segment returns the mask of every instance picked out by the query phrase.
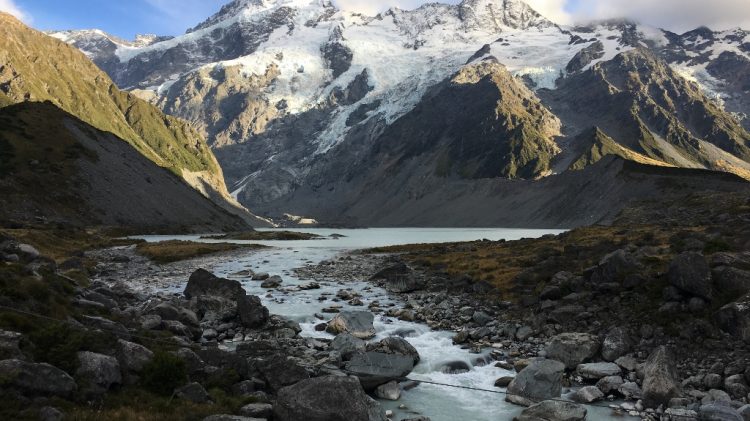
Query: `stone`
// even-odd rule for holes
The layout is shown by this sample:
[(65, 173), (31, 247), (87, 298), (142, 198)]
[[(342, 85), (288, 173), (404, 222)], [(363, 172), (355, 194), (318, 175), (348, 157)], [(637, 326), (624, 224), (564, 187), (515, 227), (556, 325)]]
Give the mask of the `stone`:
[(116, 358), (110, 356), (86, 351), (77, 352), (78, 366), (75, 375), (77, 381), (81, 386), (84, 393), (95, 395), (101, 395), (105, 393), (113, 386), (122, 384), (120, 365)]
[(735, 409), (730, 406), (721, 404), (713, 404), (708, 404), (702, 405), (698, 411), (700, 421), (744, 421), (743, 416)]
[(230, 300), (236, 300), (237, 297), (246, 294), (239, 281), (220, 278), (209, 272), (204, 269), (197, 269), (190, 277), (183, 293), (187, 299), (204, 295), (221, 297)]
[(414, 365), (419, 364), (420, 358), (418, 351), (407, 341), (403, 338), (395, 336), (386, 338), (375, 344), (367, 344), (367, 351), (372, 352), (379, 352), (387, 354), (392, 354), (408, 356), (412, 358)]
[(516, 338), (521, 341), (525, 341), (526, 340), (533, 335), (533, 330), (531, 327), (527, 326), (521, 326), (516, 332)]
[(306, 369), (299, 364), (293, 359), (289, 357), (284, 358), (277, 357), (270, 358), (262, 363), (259, 367), (262, 374), (272, 390), (277, 391), (284, 387), (292, 385), (310, 377)]
[(637, 383), (633, 382), (626, 382), (617, 389), (620, 394), (627, 398), (638, 399), (642, 398), (643, 393), (640, 387)]
[(735, 338), (750, 344), (750, 294), (747, 294), (739, 299), (720, 308), (716, 314), (716, 318), (719, 326), (723, 331), (730, 334)]
[(628, 276), (639, 271), (641, 266), (634, 256), (625, 250), (621, 249), (613, 252), (603, 257), (594, 271), (591, 276), (591, 281), (598, 284), (615, 282), (620, 283)]
[(193, 382), (186, 385), (176, 389), (174, 393), (177, 398), (187, 401), (195, 403), (206, 403), (211, 401), (211, 399), (204, 387), (200, 384), (196, 382)]
[(565, 369), (565, 365), (559, 361), (551, 360), (536, 360), (522, 370), (517, 375), (509, 385), (507, 390), (506, 401), (525, 406), (529, 406), (548, 399), (559, 398), (562, 390), (562, 376)]
[(562, 291), (559, 286), (551, 285), (547, 285), (542, 291), (539, 296), (539, 299), (543, 301), (545, 300), (558, 301), (562, 296)]
[(348, 333), (339, 333), (330, 344), (330, 349), (331, 349), (340, 353), (342, 358), (346, 361), (351, 359), (354, 354), (366, 352), (366, 343), (363, 339), (356, 338)]
[(278, 393), (273, 416), (274, 421), (350, 421), (354, 420), (369, 421), (386, 421), (385, 413), (378, 403), (368, 397), (357, 379), (349, 376), (323, 376), (302, 381), (292, 386), (283, 388)]
[(735, 299), (750, 292), (750, 271), (740, 269), (732, 267), (721, 266), (713, 269), (712, 274), (713, 282), (717, 291), (728, 298)]
[(704, 377), (703, 381), (703, 385), (708, 389), (715, 389), (721, 386), (723, 382), (723, 379), (721, 375), (714, 373), (709, 373)]
[(39, 421), (63, 421), (65, 417), (61, 411), (56, 408), (48, 406), (44, 406), (39, 411)]
[(616, 364), (625, 370), (630, 371), (635, 371), (638, 365), (638, 363), (636, 359), (630, 356), (626, 356), (616, 359), (615, 362)]
[(407, 376), (414, 369), (413, 357), (400, 355), (379, 353), (380, 352), (366, 352), (366, 353), (354, 355), (350, 361), (346, 363), (345, 368), (348, 373), (356, 376), (360, 381), (364, 390), (369, 392), (375, 390), (376, 387), (392, 380), (399, 380)]
[(191, 299), (190, 304), (191, 308), (195, 311), (197, 315), (203, 322), (216, 323), (223, 322), (235, 319), (238, 314), (238, 303), (237, 298), (229, 299), (218, 296), (200, 295)]
[(142, 345), (120, 339), (117, 344), (116, 351), (116, 357), (124, 373), (140, 373), (146, 365), (153, 359), (154, 353)]
[(482, 311), (477, 311), (473, 313), (472, 318), (473, 321), (481, 326), (485, 326), (488, 323), (494, 319), (486, 313)]
[(48, 396), (71, 397), (77, 389), (76, 381), (67, 373), (51, 365), (44, 363), (34, 363), (26, 362), (18, 359), (0, 360), (0, 374), (3, 384), (30, 396)]
[(548, 358), (562, 362), (567, 369), (574, 369), (580, 364), (589, 360), (596, 356), (600, 348), (600, 344), (599, 340), (596, 336), (584, 333), (562, 333), (552, 338), (552, 340), (546, 350)]
[(610, 376), (617, 376), (621, 374), (621, 369), (617, 364), (604, 362), (602, 363), (587, 363), (578, 365), (576, 369), (577, 374), (587, 380), (598, 380)]
[(272, 276), (262, 282), (260, 286), (265, 289), (271, 289), (280, 287), (283, 282), (282, 278), (278, 276)]
[(675, 361), (668, 351), (666, 347), (660, 346), (651, 354), (644, 365), (643, 372), (643, 383), (642, 387), (644, 404), (648, 407), (655, 408), (661, 405), (667, 405), (670, 399), (677, 396), (679, 389), (675, 367), (671, 361)]
[(416, 291), (422, 289), (425, 285), (424, 281), (415, 274), (413, 270), (403, 263), (398, 264), (388, 267), (380, 271), (371, 277), (371, 280), (381, 280), (385, 282), (385, 288), (388, 292), (397, 293), (407, 293)]
[(269, 310), (261, 302), (260, 298), (254, 295), (242, 295), (237, 300), (237, 309), (240, 319), (241, 324), (245, 327), (250, 328), (258, 328), (263, 326), (269, 321)]
[(744, 421), (750, 421), (750, 404), (746, 404), (748, 405), (744, 405), (737, 410), (738, 413), (742, 416)]
[(618, 391), (618, 388), (624, 384), (624, 379), (620, 376), (616, 375), (614, 376), (609, 376), (601, 378), (595, 385), (606, 395)]
[(161, 303), (151, 309), (151, 313), (155, 314), (161, 317), (162, 320), (180, 320), (180, 313), (178, 309), (174, 306), (168, 303)]
[(257, 273), (256, 273), (252, 276), (252, 280), (260, 281), (267, 280), (270, 276), (270, 274), (265, 272), (259, 272)]
[(263, 403), (252, 403), (244, 406), (240, 408), (239, 413), (244, 416), (255, 418), (266, 419), (270, 419), (273, 415), (273, 407), (271, 404)]
[(570, 402), (547, 400), (524, 409), (519, 416), (514, 418), (514, 421), (582, 421), (586, 419), (587, 411), (583, 406)]
[(494, 384), (495, 387), (506, 388), (511, 383), (514, 378), (513, 376), (504, 376), (497, 379)]
[(453, 343), (458, 345), (466, 343), (468, 340), (470, 335), (468, 331), (464, 330), (462, 330), (455, 335), (453, 336), (452, 341)]
[(395, 401), (399, 399), (401, 395), (401, 390), (399, 384), (395, 381), (390, 381), (390, 382), (383, 384), (379, 386), (375, 389), (375, 396), (379, 398), (388, 400)]
[(586, 386), (574, 392), (571, 396), (571, 399), (576, 402), (581, 403), (590, 403), (595, 402), (604, 398), (604, 394), (598, 387), (594, 386)]
[(748, 396), (750, 389), (745, 381), (743, 374), (736, 374), (728, 376), (724, 380), (724, 390), (731, 396), (735, 399), (739, 400)]
[(23, 336), (22, 334), (10, 331), (0, 330), (0, 359), (26, 359), (20, 349), (20, 342)]
[(326, 331), (333, 334), (348, 333), (357, 338), (362, 339), (369, 339), (375, 336), (375, 329), (373, 325), (374, 317), (372, 313), (364, 311), (344, 311), (337, 314), (328, 324)]
[(610, 362), (614, 361), (626, 354), (631, 350), (631, 340), (626, 330), (621, 327), (615, 327), (609, 331), (602, 342), (601, 353), (603, 359)]
[(713, 297), (713, 288), (711, 282), (711, 271), (706, 259), (702, 254), (695, 252), (685, 252), (674, 258), (670, 264), (667, 276), (670, 284), (688, 293), (705, 299), (710, 301)]
[(203, 421), (267, 421), (264, 419), (254, 418), (242, 416), (233, 415), (225, 414), (216, 414), (203, 418)]
[(160, 328), (162, 323), (162, 320), (160, 316), (153, 314), (149, 315), (143, 315), (140, 319), (141, 328), (145, 330), (156, 330)]

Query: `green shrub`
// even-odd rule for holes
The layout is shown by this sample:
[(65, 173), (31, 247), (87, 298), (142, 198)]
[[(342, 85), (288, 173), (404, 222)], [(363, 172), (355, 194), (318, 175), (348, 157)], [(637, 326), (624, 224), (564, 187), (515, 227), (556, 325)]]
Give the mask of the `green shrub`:
[(152, 361), (145, 366), (141, 376), (141, 383), (143, 387), (152, 392), (157, 394), (166, 395), (172, 394), (173, 390), (187, 382), (187, 372), (184, 361), (178, 357), (170, 353), (162, 351), (156, 352)]
[(70, 373), (74, 372), (78, 365), (76, 353), (80, 351), (88, 351), (100, 353), (106, 353), (115, 347), (116, 338), (113, 334), (74, 327), (65, 323), (52, 323), (38, 328), (30, 333), (27, 337), (31, 343), (30, 348), (35, 361), (46, 362)]

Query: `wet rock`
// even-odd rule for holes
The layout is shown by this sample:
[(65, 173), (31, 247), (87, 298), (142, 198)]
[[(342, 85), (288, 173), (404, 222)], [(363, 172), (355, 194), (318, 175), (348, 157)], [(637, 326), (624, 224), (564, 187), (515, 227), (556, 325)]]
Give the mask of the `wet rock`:
[(383, 384), (379, 386), (375, 389), (375, 396), (381, 399), (383, 399), (395, 401), (399, 399), (401, 395), (401, 390), (399, 384), (395, 381), (390, 381), (390, 382)]
[(345, 311), (337, 314), (328, 324), (326, 331), (333, 334), (348, 333), (357, 338), (362, 339), (369, 339), (375, 336), (375, 330), (373, 325), (374, 317), (372, 313), (364, 311)]
[(192, 382), (175, 390), (174, 394), (178, 398), (187, 401), (195, 403), (203, 403), (210, 402), (211, 399), (204, 387), (200, 384), (196, 382)]
[(240, 282), (217, 277), (213, 274), (203, 269), (197, 269), (190, 277), (183, 293), (187, 299), (204, 295), (221, 297), (230, 300), (235, 300), (237, 297), (246, 294)]
[(606, 395), (618, 391), (618, 388), (624, 384), (624, 381), (622, 377), (618, 375), (613, 376), (609, 376), (601, 378), (595, 385)]
[(372, 391), (378, 386), (393, 380), (399, 380), (407, 376), (414, 369), (413, 357), (400, 355), (379, 353), (380, 352), (367, 352), (363, 354), (355, 354), (350, 361), (346, 363), (345, 367), (348, 373), (355, 375), (360, 381), (365, 391)]
[(113, 386), (122, 384), (122, 380), (119, 362), (113, 357), (101, 354), (85, 351), (77, 352), (78, 363), (78, 367), (75, 374), (77, 381), (81, 386), (84, 393), (95, 395), (100, 395), (105, 393)]
[(559, 398), (562, 390), (562, 376), (565, 369), (565, 365), (559, 361), (551, 360), (538, 360), (533, 362), (519, 373), (508, 386), (508, 394), (505, 399), (506, 401), (525, 406), (529, 406), (547, 399), (555, 398)]
[(694, 252), (687, 252), (681, 254), (674, 258), (670, 265), (668, 272), (668, 279), (670, 284), (690, 294), (709, 300), (713, 298), (713, 290), (711, 282), (711, 272), (708, 263), (702, 254)]
[(342, 333), (337, 335), (331, 343), (330, 348), (340, 353), (342, 359), (346, 361), (351, 359), (354, 354), (366, 352), (366, 342), (347, 333)]
[(589, 360), (595, 356), (599, 351), (600, 345), (599, 339), (595, 336), (584, 333), (563, 333), (554, 337), (546, 350), (548, 358), (562, 362), (566, 368), (571, 369), (575, 368), (580, 364)]
[(77, 387), (76, 383), (72, 377), (65, 372), (51, 365), (44, 363), (31, 363), (16, 359), (0, 360), (0, 378), (2, 378), (3, 384), (28, 395), (35, 396), (41, 395), (48, 396), (70, 397), (76, 391)]
[(237, 311), (239, 315), (241, 324), (245, 327), (252, 328), (256, 328), (264, 326), (269, 321), (269, 309), (262, 305), (260, 298), (253, 295), (241, 295), (237, 301)]
[(743, 416), (735, 409), (730, 406), (721, 404), (707, 404), (701, 406), (698, 412), (700, 421), (744, 421)]
[(273, 407), (271, 404), (263, 403), (252, 403), (242, 407), (239, 411), (241, 415), (253, 418), (270, 419), (273, 415)]
[(586, 419), (587, 411), (584, 406), (569, 402), (547, 400), (531, 406), (522, 411), (520, 415), (513, 420), (515, 421), (582, 421)]
[(579, 403), (590, 403), (595, 402), (604, 398), (604, 393), (600, 389), (595, 386), (586, 386), (573, 393), (571, 396), (572, 400)]
[(453, 343), (458, 345), (466, 343), (469, 339), (470, 335), (469, 332), (464, 330), (459, 332), (455, 335), (453, 336), (452, 341)]
[(278, 276), (272, 276), (262, 282), (260, 286), (265, 289), (271, 289), (280, 287), (283, 282), (282, 278)]
[(367, 351), (372, 352), (379, 352), (387, 354), (393, 354), (407, 356), (412, 358), (414, 365), (415, 365), (421, 360), (418, 351), (407, 341), (401, 337), (393, 336), (394, 337), (389, 337), (382, 340), (376, 344), (367, 344)]
[(451, 361), (442, 364), (439, 368), (439, 372), (440, 371), (447, 374), (458, 374), (465, 373), (471, 371), (471, 366), (464, 361)]
[(576, 371), (582, 378), (589, 380), (598, 380), (610, 376), (617, 376), (621, 374), (621, 369), (617, 364), (611, 363), (587, 363), (578, 365)]
[(278, 394), (273, 417), (274, 421), (348, 421), (352, 420), (373, 421), (386, 421), (385, 415), (380, 405), (367, 396), (356, 378), (339, 376), (325, 376), (301, 381), (294, 385), (281, 389)]
[(270, 274), (265, 272), (257, 272), (259, 273), (255, 273), (252, 277), (252, 280), (261, 281), (266, 280), (270, 278)]
[(621, 327), (615, 327), (608, 332), (602, 344), (601, 353), (603, 359), (611, 362), (616, 360), (630, 351), (631, 345), (631, 340), (626, 330)]
[(648, 407), (655, 408), (661, 405), (667, 405), (670, 399), (674, 397), (678, 394), (679, 388), (677, 381), (676, 371), (672, 363), (673, 359), (666, 347), (661, 346), (652, 353), (644, 365), (643, 372), (644, 376), (643, 385), (643, 396), (644, 404)]
[(510, 384), (514, 377), (512, 376), (505, 376), (496, 380), (494, 384), (495, 387), (505, 388), (506, 387)]

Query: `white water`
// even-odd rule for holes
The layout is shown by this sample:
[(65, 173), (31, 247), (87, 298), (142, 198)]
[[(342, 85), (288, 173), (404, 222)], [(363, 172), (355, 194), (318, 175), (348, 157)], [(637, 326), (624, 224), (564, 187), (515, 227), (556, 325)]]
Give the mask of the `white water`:
[[(264, 244), (275, 248), (251, 252), (230, 262), (211, 268), (217, 275), (227, 277), (245, 268), (280, 276), (284, 279), (281, 289), (268, 291), (260, 288), (259, 282), (238, 278), (249, 293), (260, 296), (272, 313), (282, 315), (300, 322), (303, 329), (302, 335), (309, 337), (333, 337), (323, 332), (315, 332), (314, 325), (321, 322), (313, 315), (334, 304), (349, 309), (364, 310), (371, 301), (378, 300), (381, 304), (394, 302), (399, 297), (389, 297), (385, 291), (366, 282), (346, 279), (320, 283), (321, 289), (298, 291), (294, 287), (311, 281), (297, 278), (292, 269), (335, 258), (342, 253), (357, 249), (404, 244), (449, 242), (530, 238), (563, 232), (558, 230), (497, 229), (399, 229), (336, 230), (330, 229), (298, 229), (294, 231), (314, 233), (329, 238), (332, 233), (347, 236), (339, 239), (295, 241), (231, 241), (238, 243)], [(501, 391), (493, 386), (496, 379), (512, 373), (492, 365), (476, 364), (480, 356), (452, 344), (452, 332), (433, 331), (425, 325), (376, 315), (375, 324), (378, 340), (399, 333), (418, 350), (422, 359), (409, 378)], [(486, 421), (509, 420), (522, 411), (520, 407), (504, 402), (504, 395), (424, 384), (403, 393), (400, 401), (382, 401), (383, 406), (394, 411), (394, 420), (408, 418), (416, 413), (428, 416), (434, 421)], [(351, 307), (345, 301), (331, 302), (337, 291), (344, 288), (350, 288), (362, 294), (363, 307)], [(442, 364), (453, 361), (464, 361), (473, 369), (462, 374), (446, 374), (441, 371)], [(589, 420), (621, 419), (606, 408), (589, 408)], [(148, 241), (175, 239), (214, 242), (209, 240), (200, 240), (198, 236), (149, 236)], [(326, 301), (318, 301), (319, 296), (328, 294)], [(402, 403), (409, 409), (398, 409)]]

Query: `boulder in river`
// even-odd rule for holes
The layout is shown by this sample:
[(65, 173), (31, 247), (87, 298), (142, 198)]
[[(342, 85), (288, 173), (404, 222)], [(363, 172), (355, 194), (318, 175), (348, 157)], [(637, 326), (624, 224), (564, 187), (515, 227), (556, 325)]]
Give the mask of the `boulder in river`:
[(365, 311), (344, 311), (337, 314), (328, 324), (326, 331), (333, 334), (348, 333), (357, 338), (362, 339), (369, 339), (375, 336), (375, 329), (373, 325), (374, 317), (372, 313)]
[(330, 349), (339, 352), (344, 360), (350, 360), (355, 354), (366, 352), (366, 343), (363, 339), (356, 338), (348, 333), (339, 333), (330, 344)]
[(195, 297), (204, 295), (222, 297), (230, 300), (234, 300), (239, 296), (246, 294), (239, 281), (234, 280), (230, 280), (218, 277), (204, 269), (197, 269), (190, 277), (184, 291), (184, 296), (188, 299)]
[(0, 376), (3, 380), (3, 384), (23, 393), (33, 396), (43, 395), (48, 396), (70, 397), (76, 391), (77, 387), (75, 380), (67, 373), (51, 365), (44, 363), (32, 363), (16, 359), (0, 360)]
[(339, 376), (325, 376), (304, 380), (294, 385), (283, 388), (279, 391), (274, 409), (273, 420), (278, 421), (297, 421), (301, 420), (312, 421), (386, 421), (385, 413), (378, 403), (369, 397), (355, 377)]
[(513, 420), (517, 421), (582, 421), (586, 419), (587, 411), (583, 406), (570, 402), (547, 400), (531, 406), (523, 410), (521, 414)]
[(350, 361), (346, 363), (345, 368), (348, 373), (356, 376), (360, 381), (364, 389), (369, 392), (373, 391), (378, 386), (393, 380), (400, 380), (409, 374), (414, 369), (413, 357), (393, 354), (388, 354), (377, 352), (366, 352), (366, 353), (354, 355)]
[(408, 356), (412, 358), (414, 365), (419, 364), (420, 358), (418, 351), (409, 342), (402, 338), (397, 336), (393, 336), (384, 339), (377, 343), (367, 345), (367, 351)]
[(600, 346), (600, 341), (596, 336), (585, 333), (562, 333), (553, 338), (546, 350), (548, 358), (562, 362), (567, 369), (574, 369), (580, 364), (592, 359), (598, 353)]
[(297, 383), (310, 377), (306, 369), (300, 365), (293, 359), (289, 357), (284, 358), (279, 356), (272, 357), (260, 364), (260, 370), (271, 389), (277, 391), (284, 387)]
[(562, 389), (562, 377), (565, 369), (565, 365), (558, 361), (546, 359), (547, 360), (536, 360), (522, 370), (517, 375), (509, 385), (507, 390), (506, 401), (520, 405), (527, 406), (546, 400), (560, 397)]
[(662, 346), (656, 349), (649, 357), (646, 362), (643, 369), (644, 378), (642, 386), (643, 399), (646, 407), (655, 408), (661, 405), (667, 406), (670, 399), (677, 396), (679, 389), (675, 368), (673, 365), (673, 358), (668, 351), (666, 347)]

